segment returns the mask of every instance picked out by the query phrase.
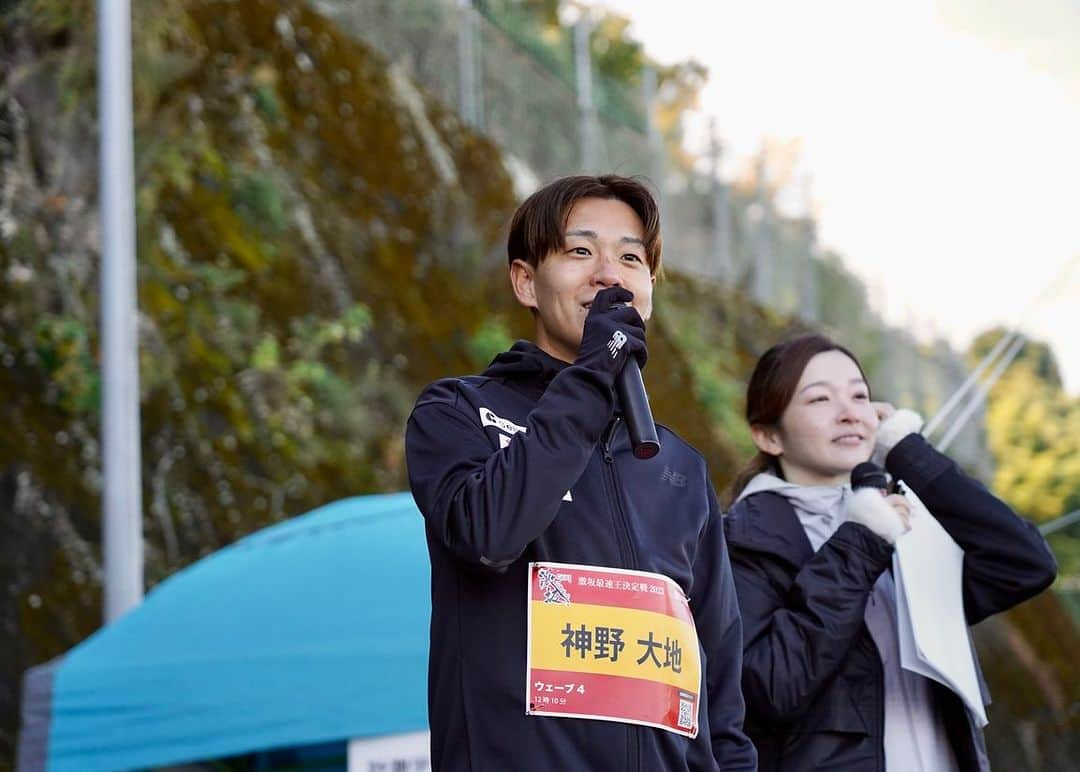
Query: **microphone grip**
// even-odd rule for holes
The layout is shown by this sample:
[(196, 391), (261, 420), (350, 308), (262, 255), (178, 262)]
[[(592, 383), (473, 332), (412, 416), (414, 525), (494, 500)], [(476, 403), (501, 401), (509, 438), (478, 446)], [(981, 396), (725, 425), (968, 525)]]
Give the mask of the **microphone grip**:
[(648, 459), (653, 457), (660, 451), (660, 443), (644, 386), (641, 371), (638, 361), (631, 355), (616, 379), (616, 388), (628, 428), (634, 456), (640, 459)]

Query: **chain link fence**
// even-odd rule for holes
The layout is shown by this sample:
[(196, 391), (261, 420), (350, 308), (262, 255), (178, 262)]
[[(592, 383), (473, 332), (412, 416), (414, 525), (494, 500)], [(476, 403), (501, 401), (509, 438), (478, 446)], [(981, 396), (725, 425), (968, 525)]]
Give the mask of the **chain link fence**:
[[(905, 330), (888, 327), (872, 309), (865, 285), (819, 245), (813, 218), (782, 214), (766, 185), (767, 171), (762, 163), (756, 190), (743, 190), (718, 176), (719, 158), (700, 160), (711, 172), (687, 170), (670, 161), (650, 115), (655, 95), (655, 73), (645, 72), (643, 87), (637, 92), (594, 71), (589, 55), (587, 19), (571, 34), (540, 40), (524, 20), (517, 24), (512, 15), (499, 17), (497, 24), (479, 12), (469, 0), (310, 0), (320, 12), (402, 69), (430, 95), (455, 108), (464, 120), (498, 143), (521, 196), (548, 180), (565, 174), (606, 171), (648, 177), (660, 194), (664, 222), (665, 264), (678, 271), (739, 290), (778, 313), (834, 331), (861, 350), (873, 349), (867, 369), (884, 397), (931, 414), (962, 381), (966, 368), (959, 355), (944, 344), (925, 345)], [(953, 453), (980, 474), (989, 474), (980, 412), (954, 444)]]

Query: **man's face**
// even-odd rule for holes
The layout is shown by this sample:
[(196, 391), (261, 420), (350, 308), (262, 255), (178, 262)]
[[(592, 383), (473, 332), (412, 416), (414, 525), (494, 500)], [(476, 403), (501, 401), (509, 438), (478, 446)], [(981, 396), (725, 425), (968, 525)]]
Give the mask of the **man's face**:
[(651, 316), (654, 278), (649, 270), (644, 243), (644, 225), (632, 208), (621, 200), (590, 198), (582, 198), (574, 204), (567, 220), (563, 247), (552, 252), (534, 268), (522, 260), (515, 260), (511, 267), (511, 279), (518, 302), (535, 311), (537, 345), (547, 353), (563, 361), (572, 362), (576, 359), (589, 306), (597, 292), (608, 287), (621, 286), (634, 294), (633, 305), (645, 321)]

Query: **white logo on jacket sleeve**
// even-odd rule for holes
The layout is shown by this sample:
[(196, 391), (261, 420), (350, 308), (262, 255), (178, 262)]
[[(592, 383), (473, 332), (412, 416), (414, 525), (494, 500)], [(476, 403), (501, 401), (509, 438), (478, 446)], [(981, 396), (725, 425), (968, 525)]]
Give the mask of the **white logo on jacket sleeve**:
[[(510, 445), (514, 435), (518, 433), (527, 433), (527, 428), (516, 424), (495, 414), (489, 408), (478, 408), (483, 427), (492, 426), (500, 430), (498, 436), (499, 448), (504, 449)], [(571, 491), (567, 490), (561, 501), (573, 502)]]
[(627, 336), (621, 330), (616, 330), (613, 334), (607, 345), (613, 359), (627, 342)]
[(498, 416), (487, 408), (481, 407), (479, 411), (480, 418), (483, 426), (493, 426), (509, 435), (513, 435), (520, 432), (525, 433), (527, 429), (508, 420)]

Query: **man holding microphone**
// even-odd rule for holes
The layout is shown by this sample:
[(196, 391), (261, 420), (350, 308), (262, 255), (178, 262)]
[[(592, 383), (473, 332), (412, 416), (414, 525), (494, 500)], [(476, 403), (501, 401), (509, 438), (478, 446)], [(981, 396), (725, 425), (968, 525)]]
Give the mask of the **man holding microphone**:
[(509, 273), (515, 297), (535, 318), (535, 341), (518, 341), (479, 375), (438, 380), (422, 392), (407, 425), (406, 448), (411, 489), (425, 520), (432, 570), (432, 605), (429, 701), (433, 767), (438, 770), (755, 770), (756, 752), (742, 730), (741, 629), (717, 500), (702, 456), (665, 427), (659, 427), (659, 453), (634, 455), (616, 384), (628, 360), (646, 364), (645, 330), (661, 255), (658, 207), (649, 191), (636, 180), (615, 176), (558, 179), (530, 196), (513, 216), (508, 242)]

